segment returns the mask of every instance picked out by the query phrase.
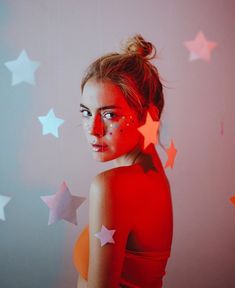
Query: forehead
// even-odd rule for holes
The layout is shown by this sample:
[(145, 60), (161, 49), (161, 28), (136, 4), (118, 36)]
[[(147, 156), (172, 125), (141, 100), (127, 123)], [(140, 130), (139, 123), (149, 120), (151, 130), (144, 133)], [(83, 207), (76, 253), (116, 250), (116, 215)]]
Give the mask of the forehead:
[(84, 87), (81, 99), (82, 104), (92, 109), (93, 108), (98, 108), (104, 106), (117, 105), (128, 109), (129, 107), (124, 95), (120, 88), (115, 84), (110, 81), (107, 80), (103, 81), (96, 81), (92, 79), (93, 80), (89, 79), (86, 83)]

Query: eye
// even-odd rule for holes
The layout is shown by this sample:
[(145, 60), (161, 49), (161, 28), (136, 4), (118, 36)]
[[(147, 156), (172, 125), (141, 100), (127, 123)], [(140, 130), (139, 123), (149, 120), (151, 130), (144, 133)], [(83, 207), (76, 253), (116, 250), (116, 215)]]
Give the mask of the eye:
[(92, 115), (91, 114), (88, 110), (82, 109), (84, 110), (80, 110), (80, 112), (81, 112), (83, 117), (87, 117)]
[(114, 119), (117, 115), (116, 114), (112, 112), (107, 112), (109, 113), (105, 113), (104, 116), (104, 117), (109, 120)]

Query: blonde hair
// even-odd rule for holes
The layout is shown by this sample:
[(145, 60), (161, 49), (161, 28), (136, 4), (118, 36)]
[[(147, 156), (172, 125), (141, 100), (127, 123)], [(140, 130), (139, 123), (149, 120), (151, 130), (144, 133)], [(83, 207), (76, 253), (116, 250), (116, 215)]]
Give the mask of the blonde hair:
[(159, 78), (159, 74), (157, 68), (148, 61), (156, 57), (156, 47), (150, 42), (145, 41), (143, 37), (139, 34), (137, 34), (132, 37), (129, 37), (122, 45), (120, 53), (109, 53), (99, 58), (89, 65), (82, 79), (81, 86), (81, 92), (82, 92), (87, 81), (92, 78), (98, 81), (102, 81), (109, 80), (120, 87), (129, 105), (136, 110), (139, 119), (142, 119), (145, 111), (150, 105), (154, 105), (158, 111), (157, 117), (159, 121), (164, 105), (163, 86)]

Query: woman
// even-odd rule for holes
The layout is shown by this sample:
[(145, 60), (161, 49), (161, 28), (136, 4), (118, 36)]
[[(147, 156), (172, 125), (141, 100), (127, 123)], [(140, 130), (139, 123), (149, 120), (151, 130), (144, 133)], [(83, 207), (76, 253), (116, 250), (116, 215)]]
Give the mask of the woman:
[(74, 253), (74, 261), (79, 274), (78, 287), (101, 288), (131, 287), (152, 288), (162, 287), (162, 279), (165, 274), (165, 269), (170, 252), (172, 242), (173, 218), (171, 196), (169, 184), (157, 152), (153, 143), (144, 144), (145, 139), (139, 128), (145, 124), (147, 115), (151, 115), (154, 124), (159, 122), (164, 103), (162, 88), (157, 69), (148, 61), (156, 56), (156, 49), (150, 42), (146, 42), (141, 35), (138, 34), (128, 39), (121, 53), (110, 53), (98, 59), (89, 66), (82, 81), (81, 88), (82, 92), (81, 109), (84, 130), (95, 160), (102, 162), (113, 160), (115, 167), (99, 174), (92, 180), (89, 196), (89, 224), (82, 233), (76, 243)]

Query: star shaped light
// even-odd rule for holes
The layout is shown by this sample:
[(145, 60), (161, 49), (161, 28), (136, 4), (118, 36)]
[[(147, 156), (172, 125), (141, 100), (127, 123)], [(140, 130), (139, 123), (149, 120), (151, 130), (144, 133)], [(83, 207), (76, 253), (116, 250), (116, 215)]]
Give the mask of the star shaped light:
[(230, 200), (235, 206), (235, 195), (231, 197)]
[(157, 133), (159, 125), (159, 121), (153, 121), (153, 120), (149, 112), (147, 112), (147, 115), (145, 124), (139, 127), (138, 129), (144, 137), (144, 150), (149, 144), (154, 143), (152, 144), (157, 144), (158, 140), (157, 137)]
[(105, 245), (107, 243), (115, 243), (113, 238), (113, 234), (114, 234), (116, 230), (108, 230), (103, 224), (101, 230), (101, 231), (95, 234), (96, 237), (100, 239), (101, 243), (101, 247)]
[(52, 107), (46, 116), (39, 116), (38, 118), (41, 123), (43, 126), (43, 133), (41, 134), (45, 135), (50, 133), (56, 137), (58, 138), (58, 127), (64, 123), (64, 120), (56, 117), (54, 113), (53, 109)]
[(7, 204), (10, 200), (11, 198), (7, 196), (0, 195), (0, 219), (4, 221), (6, 220), (5, 217), (4, 209)]
[(166, 168), (170, 166), (172, 168), (173, 168), (175, 157), (177, 152), (177, 148), (176, 150), (173, 143), (173, 140), (171, 140), (171, 143), (169, 148), (167, 149), (166, 150), (167, 156), (168, 154), (168, 159), (165, 165), (165, 169)]
[(63, 219), (67, 221), (76, 225), (77, 225), (77, 220), (76, 211), (79, 206), (84, 202), (86, 198), (72, 195), (71, 194), (65, 182), (63, 182), (61, 186), (61, 188), (55, 195), (43, 196), (39, 197), (46, 203), (50, 210), (48, 225), (52, 224), (57, 221)]
[(17, 59), (13, 61), (6, 62), (4, 63), (7, 68), (12, 72), (12, 86), (13, 86), (22, 82), (24, 82), (28, 83), (32, 85), (35, 85), (34, 73), (36, 69), (40, 66), (40, 62), (30, 60), (25, 50), (23, 50)]
[(209, 62), (211, 58), (211, 53), (213, 48), (214, 49), (217, 45), (217, 43), (215, 42), (208, 41), (205, 37), (203, 33), (202, 31), (198, 32), (195, 39), (191, 41), (187, 41), (183, 43), (190, 52), (189, 59), (189, 61), (197, 60), (198, 59), (202, 59), (208, 62)]

